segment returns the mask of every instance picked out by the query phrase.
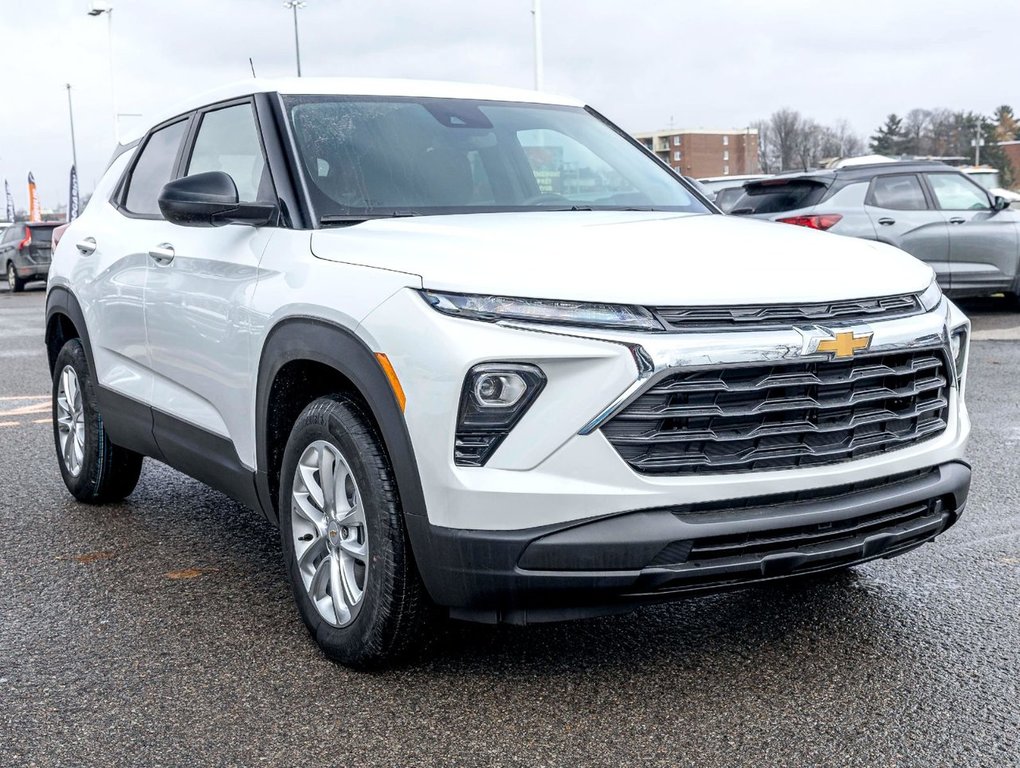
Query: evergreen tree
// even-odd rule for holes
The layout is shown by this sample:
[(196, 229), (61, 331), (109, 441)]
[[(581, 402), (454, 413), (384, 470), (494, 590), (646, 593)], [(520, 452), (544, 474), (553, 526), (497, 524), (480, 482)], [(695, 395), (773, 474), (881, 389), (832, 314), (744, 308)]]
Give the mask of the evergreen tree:
[(902, 119), (894, 113), (888, 116), (884, 125), (878, 128), (876, 134), (870, 137), (870, 149), (872, 153), (888, 156), (897, 156), (901, 154), (907, 141), (906, 133), (902, 124)]

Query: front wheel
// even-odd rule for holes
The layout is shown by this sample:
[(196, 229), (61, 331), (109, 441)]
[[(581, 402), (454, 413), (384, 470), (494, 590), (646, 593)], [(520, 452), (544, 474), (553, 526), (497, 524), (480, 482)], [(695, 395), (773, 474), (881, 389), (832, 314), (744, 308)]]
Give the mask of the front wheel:
[(15, 266), (12, 262), (8, 262), (7, 269), (7, 279), (10, 291), (14, 293), (23, 291), (25, 283), (17, 274)]
[(375, 667), (406, 655), (424, 638), (431, 607), (414, 562), (388, 457), (374, 426), (358, 402), (342, 396), (322, 397), (307, 406), (295, 423), (283, 457), (279, 504), (282, 547), (288, 574), (301, 617), (322, 650), (333, 659), (353, 667)]
[(52, 414), (54, 438), (59, 468), (66, 487), (79, 501), (96, 504), (121, 500), (133, 491), (139, 479), (143, 457), (139, 454), (111, 443), (98, 408), (92, 376), (83, 345), (79, 339), (70, 339), (61, 349), (56, 359), (52, 391)]

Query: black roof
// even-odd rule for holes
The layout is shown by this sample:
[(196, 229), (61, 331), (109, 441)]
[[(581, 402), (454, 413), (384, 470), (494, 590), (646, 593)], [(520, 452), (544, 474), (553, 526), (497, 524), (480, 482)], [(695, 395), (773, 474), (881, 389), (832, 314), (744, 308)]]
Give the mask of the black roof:
[(867, 179), (876, 176), (899, 173), (906, 171), (944, 170), (957, 170), (941, 161), (923, 160), (915, 161), (901, 161), (881, 163), (872, 163), (833, 169), (817, 169), (802, 171), (785, 172), (766, 179), (748, 182), (744, 186), (758, 185), (763, 186), (768, 186), (770, 182), (794, 179), (807, 179), (825, 182), (831, 182), (838, 178), (858, 178)]

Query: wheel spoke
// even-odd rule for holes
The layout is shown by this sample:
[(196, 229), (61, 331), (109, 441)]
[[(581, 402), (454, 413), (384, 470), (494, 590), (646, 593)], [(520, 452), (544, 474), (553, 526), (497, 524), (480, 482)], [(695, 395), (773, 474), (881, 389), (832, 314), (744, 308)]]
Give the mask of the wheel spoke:
[(326, 538), (319, 536), (310, 542), (302, 552), (294, 552), (297, 556), (300, 570), (304, 572), (315, 565), (316, 559), (327, 553), (327, 549)]
[(352, 559), (362, 563), (367, 562), (368, 550), (368, 546), (367, 537), (361, 544), (354, 535), (349, 538), (341, 541), (339, 545), (340, 549)]
[(309, 466), (302, 462), (298, 467), (300, 478), (305, 490), (319, 510), (324, 510), (323, 492), (315, 476), (317, 470), (317, 466)]
[(325, 517), (318, 507), (313, 504), (309, 492), (299, 492), (295, 491), (292, 495), (293, 501), (293, 510), (304, 520), (312, 525), (321, 536), (324, 531), (325, 527)]
[(346, 591), (346, 583), (338, 557), (330, 557), (330, 593), (333, 609), (338, 624), (344, 624), (350, 621), (351, 615), (350, 607), (356, 602)]
[(336, 459), (333, 452), (324, 444), (319, 453), (319, 480), (322, 488), (324, 509), (328, 514), (336, 511), (336, 480), (335, 475)]
[[(363, 597), (364, 589), (357, 584), (357, 569), (354, 561), (349, 558), (345, 558), (341, 565), (341, 578), (348, 603), (352, 605), (357, 604)], [(367, 569), (363, 569), (366, 579), (367, 586)]]
[(361, 526), (365, 524), (365, 519), (363, 510), (360, 504), (357, 503), (348, 509), (346, 513), (338, 517), (338, 522), (340, 525), (355, 526)]
[(309, 593), (313, 600), (320, 600), (326, 596), (327, 589), (330, 579), (330, 564), (333, 558), (330, 556), (326, 556), (318, 564), (312, 576), (308, 589)]
[(63, 441), (63, 456), (65, 465), (70, 472), (75, 473), (75, 465), (72, 460), (73, 454), (73, 442), (74, 444), (73, 432), (69, 431)]

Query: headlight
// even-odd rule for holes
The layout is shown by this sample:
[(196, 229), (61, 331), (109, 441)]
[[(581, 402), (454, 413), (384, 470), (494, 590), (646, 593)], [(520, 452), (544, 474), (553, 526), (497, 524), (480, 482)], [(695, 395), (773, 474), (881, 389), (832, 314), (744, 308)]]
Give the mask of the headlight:
[(594, 327), (654, 331), (665, 330), (648, 310), (640, 306), (477, 295), (421, 291), (422, 296), (436, 310), (452, 316), (494, 322), (501, 320), (512, 320)]
[(931, 311), (937, 307), (941, 301), (942, 297), (942, 292), (937, 282), (934, 278), (930, 285), (919, 297), (920, 304), (925, 312)]
[(532, 404), (545, 385), (546, 377), (536, 365), (517, 363), (486, 363), (474, 366), (468, 373), (463, 384), (455, 438), (454, 454), (455, 464), (459, 466), (483, 466)]

